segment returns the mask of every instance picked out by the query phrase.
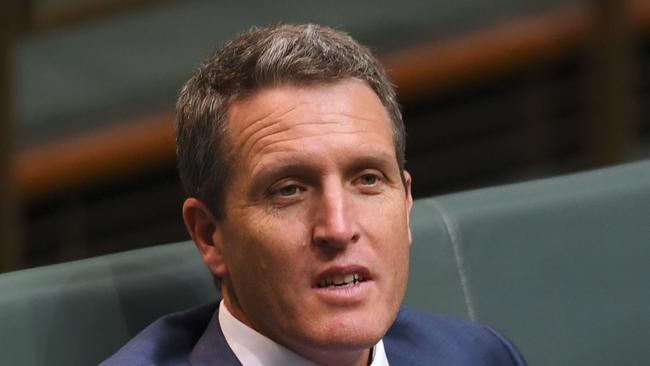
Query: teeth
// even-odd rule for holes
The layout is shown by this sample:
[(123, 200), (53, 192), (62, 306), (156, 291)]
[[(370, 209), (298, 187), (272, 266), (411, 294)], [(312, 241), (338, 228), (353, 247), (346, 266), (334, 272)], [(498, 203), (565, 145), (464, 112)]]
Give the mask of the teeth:
[(362, 281), (363, 278), (357, 273), (353, 273), (345, 275), (334, 275), (326, 278), (320, 281), (318, 285), (320, 287), (341, 286), (353, 284), (356, 284)]

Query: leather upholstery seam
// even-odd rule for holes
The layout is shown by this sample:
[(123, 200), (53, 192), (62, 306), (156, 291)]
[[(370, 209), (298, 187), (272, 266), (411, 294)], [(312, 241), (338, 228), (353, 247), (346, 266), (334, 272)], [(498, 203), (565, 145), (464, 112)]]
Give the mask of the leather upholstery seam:
[(473, 301), (468, 282), (468, 276), (465, 270), (464, 260), (461, 253), (460, 247), (462, 242), (459, 230), (457, 228), (452, 218), (443, 211), (439, 204), (434, 199), (424, 201), (433, 207), (438, 212), (442, 219), (451, 245), (459, 275), (464, 298), (470, 320), (476, 321), (476, 316), (473, 304)]

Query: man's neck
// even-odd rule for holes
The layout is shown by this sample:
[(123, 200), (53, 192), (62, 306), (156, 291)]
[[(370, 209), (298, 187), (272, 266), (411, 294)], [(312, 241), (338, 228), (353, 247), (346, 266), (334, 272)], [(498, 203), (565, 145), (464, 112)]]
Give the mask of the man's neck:
[(329, 350), (325, 352), (321, 351), (301, 353), (302, 356), (320, 365), (327, 366), (367, 366), (371, 364), (372, 358), (372, 349), (366, 349), (361, 351), (335, 351)]

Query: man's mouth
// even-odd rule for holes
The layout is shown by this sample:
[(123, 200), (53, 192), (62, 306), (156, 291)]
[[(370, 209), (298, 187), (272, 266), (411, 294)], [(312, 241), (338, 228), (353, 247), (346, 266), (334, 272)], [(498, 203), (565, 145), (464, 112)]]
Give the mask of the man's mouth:
[(353, 286), (363, 281), (364, 280), (362, 275), (358, 273), (351, 273), (343, 275), (335, 275), (327, 276), (318, 282), (318, 288), (337, 287), (344, 287)]
[(365, 267), (360, 265), (336, 265), (330, 267), (319, 274), (313, 284), (314, 287), (323, 289), (330, 288), (343, 288), (356, 286), (366, 281), (372, 280), (369, 270)]
[(375, 278), (368, 268), (362, 265), (352, 264), (332, 265), (319, 273), (314, 280), (312, 287), (319, 299), (325, 303), (337, 306), (356, 306), (362, 304), (372, 296)]

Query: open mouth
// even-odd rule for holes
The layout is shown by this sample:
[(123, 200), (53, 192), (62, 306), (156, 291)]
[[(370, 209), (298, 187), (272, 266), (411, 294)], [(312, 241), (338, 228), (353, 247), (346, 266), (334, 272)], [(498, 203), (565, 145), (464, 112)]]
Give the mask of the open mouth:
[(322, 288), (335, 288), (348, 287), (356, 285), (364, 281), (363, 276), (359, 273), (350, 273), (343, 275), (333, 275), (327, 276), (322, 279), (318, 282), (317, 287)]

